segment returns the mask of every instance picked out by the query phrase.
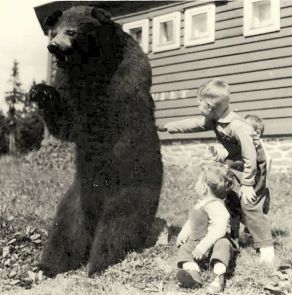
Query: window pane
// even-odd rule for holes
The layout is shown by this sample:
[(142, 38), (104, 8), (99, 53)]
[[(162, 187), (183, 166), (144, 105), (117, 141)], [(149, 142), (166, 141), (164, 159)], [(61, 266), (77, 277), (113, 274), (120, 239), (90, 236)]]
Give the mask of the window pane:
[(266, 27), (267, 26), (271, 25), (271, 4), (270, 0), (264, 0), (262, 1), (258, 1), (253, 3), (252, 6), (252, 11), (253, 15), (252, 20), (252, 28)]
[(208, 30), (207, 17), (207, 13), (200, 13), (202, 14), (197, 14), (192, 16), (191, 27), (191, 39), (196, 39), (208, 36)]
[(142, 37), (142, 27), (137, 27), (139, 28), (134, 28), (129, 30), (129, 33), (138, 44), (141, 45)]
[(174, 41), (174, 22), (172, 21), (168, 21), (160, 23), (160, 27), (159, 42), (160, 45), (165, 44), (173, 43)]

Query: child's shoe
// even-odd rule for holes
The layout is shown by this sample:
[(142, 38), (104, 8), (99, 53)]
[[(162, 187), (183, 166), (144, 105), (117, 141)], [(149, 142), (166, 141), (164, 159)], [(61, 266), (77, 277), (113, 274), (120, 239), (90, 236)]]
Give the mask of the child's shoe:
[(189, 288), (199, 288), (203, 286), (200, 273), (194, 270), (187, 271), (183, 269), (182, 269), (178, 271), (176, 275), (177, 279), (180, 283), (182, 287)]
[(206, 289), (208, 295), (209, 294), (218, 294), (224, 291), (225, 281), (225, 279), (224, 274), (220, 274), (222, 275), (217, 275), (212, 282), (208, 285)]
[(275, 256), (274, 252), (274, 248), (273, 246), (270, 246), (266, 247), (260, 248), (260, 263), (272, 264), (274, 260)]

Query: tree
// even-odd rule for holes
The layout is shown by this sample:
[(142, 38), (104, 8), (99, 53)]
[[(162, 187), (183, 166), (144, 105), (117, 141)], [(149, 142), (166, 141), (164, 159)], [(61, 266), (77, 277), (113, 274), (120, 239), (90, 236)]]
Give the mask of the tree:
[[(39, 148), (43, 138), (44, 126), (43, 121), (38, 112), (37, 106), (32, 102), (21, 88), (21, 84), (19, 78), (19, 73), (18, 62), (14, 60), (11, 77), (10, 77), (9, 81), (12, 86), (11, 91), (7, 91), (5, 98), (9, 108), (8, 113), (9, 141), (9, 150), (10, 154), (15, 155)], [(37, 84), (33, 81), (32, 86)]]
[(4, 154), (8, 152), (8, 136), (9, 132), (8, 127), (8, 122), (7, 118), (6, 118), (1, 110), (0, 111), (0, 155)]
[(9, 150), (11, 154), (17, 154), (16, 143), (16, 111), (17, 105), (22, 104), (25, 98), (25, 93), (22, 91), (19, 77), (19, 73), (18, 62), (15, 60), (13, 64), (11, 77), (10, 77), (9, 81), (12, 86), (12, 90), (5, 93), (6, 94), (5, 98), (9, 108), (8, 113), (9, 135)]

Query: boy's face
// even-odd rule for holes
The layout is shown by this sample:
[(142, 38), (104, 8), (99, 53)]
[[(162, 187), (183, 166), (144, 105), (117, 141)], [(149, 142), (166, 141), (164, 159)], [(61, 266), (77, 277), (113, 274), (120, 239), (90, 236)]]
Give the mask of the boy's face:
[(198, 97), (198, 107), (200, 112), (203, 116), (208, 118), (212, 118), (212, 112), (213, 108), (211, 104), (203, 97)]
[[(262, 131), (261, 130), (257, 128), (258, 129), (255, 129), (256, 132), (259, 137), (262, 137)], [(253, 121), (251, 119), (247, 118), (248, 119), (245, 119), (249, 125), (253, 127)]]

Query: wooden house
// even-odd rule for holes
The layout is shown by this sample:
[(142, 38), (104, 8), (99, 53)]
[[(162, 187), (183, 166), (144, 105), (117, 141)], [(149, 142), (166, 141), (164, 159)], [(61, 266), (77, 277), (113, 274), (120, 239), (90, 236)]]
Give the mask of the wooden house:
[[(112, 13), (113, 19), (121, 24), (125, 30), (135, 38), (148, 56), (152, 66), (153, 77), (152, 92), (156, 107), (155, 113), (158, 126), (170, 121), (198, 116), (196, 97), (196, 89), (204, 82), (213, 78), (221, 78), (230, 84), (232, 108), (243, 116), (250, 113), (258, 115), (265, 120), (265, 140), (269, 146), (268, 150), (279, 160), (279, 167), (292, 169), (292, 27), (292, 0), (249, 0), (227, 1), (198, 1), (77, 1), (55, 2), (35, 8), (39, 18), (57, 7), (63, 9), (73, 5), (86, 4), (93, 5), (107, 9)], [(170, 146), (192, 146), (199, 143), (214, 141), (214, 135), (210, 132), (205, 133), (168, 135), (164, 133), (160, 134), (163, 147), (167, 145), (167, 153), (172, 153)], [(51, 59), (49, 65), (49, 81), (54, 73)]]

